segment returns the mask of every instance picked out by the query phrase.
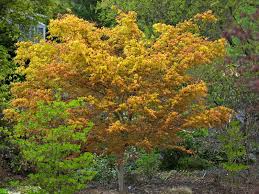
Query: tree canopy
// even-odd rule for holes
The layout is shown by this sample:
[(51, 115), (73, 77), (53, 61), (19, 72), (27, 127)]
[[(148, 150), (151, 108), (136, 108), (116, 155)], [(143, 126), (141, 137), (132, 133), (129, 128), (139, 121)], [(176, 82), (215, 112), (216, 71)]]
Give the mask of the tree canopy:
[[(91, 119), (95, 125), (89, 136), (89, 142), (94, 144), (94, 149), (114, 154), (121, 158), (128, 146), (140, 146), (148, 148), (159, 146), (176, 146), (177, 132), (184, 129), (218, 126), (228, 121), (231, 110), (224, 107), (206, 108), (207, 87), (205, 83), (200, 80), (196, 80), (186, 73), (188, 69), (209, 63), (216, 59), (223, 57), (225, 53), (224, 46), (226, 42), (222, 39), (211, 41), (198, 35), (196, 20), (216, 20), (210, 12), (198, 15), (193, 19), (180, 23), (176, 27), (159, 23), (154, 25), (154, 29), (161, 35), (155, 39), (147, 39), (136, 23), (136, 15), (133, 11), (128, 14), (121, 12), (117, 18), (118, 25), (113, 28), (96, 28), (93, 24), (71, 15), (67, 15), (57, 20), (52, 20), (49, 27), (50, 35), (60, 41), (50, 41), (33, 44), (29, 42), (25, 43), (19, 43), (16, 60), (20, 65), (19, 72), (26, 75), (26, 81), (14, 84), (12, 90), (14, 97), (12, 101), (12, 107), (32, 111), (38, 100), (49, 101), (53, 100), (55, 92), (61, 88), (65, 100), (83, 97), (88, 105), (82, 110), (83, 118), (74, 119), (84, 124), (87, 119)], [(28, 68), (26, 63), (29, 59), (30, 62)]]

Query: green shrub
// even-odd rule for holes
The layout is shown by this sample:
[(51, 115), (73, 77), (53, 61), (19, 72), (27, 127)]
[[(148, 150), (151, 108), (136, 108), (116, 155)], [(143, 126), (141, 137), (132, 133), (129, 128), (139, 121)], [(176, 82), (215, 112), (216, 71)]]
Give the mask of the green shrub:
[(27, 162), (22, 158), (19, 147), (13, 136), (13, 129), (8, 127), (0, 127), (0, 166), (4, 169), (8, 171), (13, 173), (26, 174), (26, 172), (30, 170), (30, 166), (28, 166)]
[(94, 169), (96, 172), (96, 176), (94, 177), (94, 181), (95, 180), (102, 184), (109, 184), (114, 181), (117, 177), (117, 173), (115, 165), (115, 158), (111, 156), (98, 156), (97, 158), (96, 156)]
[(154, 151), (150, 153), (143, 152), (140, 156), (136, 161), (136, 171), (137, 173), (145, 176), (149, 178), (150, 178), (159, 170), (160, 162), (159, 157), (160, 159), (160, 154)]
[(224, 169), (234, 173), (248, 168), (249, 167), (243, 164), (242, 165), (242, 161), (246, 155), (246, 151), (245, 144), (247, 138), (246, 137), (240, 130), (240, 123), (237, 121), (233, 121), (229, 124), (231, 125), (226, 129), (224, 133), (219, 136), (219, 140), (221, 141), (222, 145), (222, 149), (226, 156), (227, 160), (228, 161), (223, 162), (222, 165)]
[(208, 160), (201, 158), (198, 156), (185, 156), (187, 157), (183, 157), (179, 159), (178, 164), (178, 168), (182, 169), (199, 170), (206, 169), (212, 166), (212, 165)]
[(204, 142), (199, 139), (209, 136), (208, 135), (208, 130), (207, 128), (204, 128), (193, 131), (191, 131), (185, 130), (181, 131), (178, 133), (179, 137), (181, 137), (183, 141), (183, 143), (182, 143), (185, 148), (190, 149), (197, 151), (203, 146)]
[(161, 156), (161, 161), (160, 159), (161, 163), (160, 168), (162, 170), (172, 170), (177, 169), (179, 159), (182, 157), (186, 156), (186, 154), (181, 151), (177, 150), (169, 149), (165, 149), (167, 150), (163, 150), (160, 152)]
[(37, 110), (33, 115), (25, 111), (20, 114), (20, 118), (18, 123), (15, 127), (16, 134), (18, 138), (17, 141), (21, 148), (22, 153), (25, 159), (29, 161), (35, 168), (35, 173), (29, 175), (29, 181), (32, 185), (39, 186), (46, 193), (58, 193), (71, 194), (85, 187), (86, 182), (90, 180), (94, 177), (95, 173), (92, 169), (94, 162), (94, 156), (90, 153), (81, 153), (81, 144), (86, 143), (87, 135), (92, 126), (90, 122), (88, 127), (79, 129), (78, 126), (70, 124), (67, 121), (69, 114), (68, 110), (75, 109), (84, 105), (80, 100), (74, 100), (67, 103), (59, 101), (56, 101), (48, 103), (38, 103)]
[[(180, 145), (186, 148), (191, 150), (196, 153), (197, 157), (192, 157), (190, 160), (190, 155), (182, 151), (178, 150), (169, 150), (171, 149), (163, 150), (161, 152), (161, 168), (166, 170), (170, 170), (179, 168), (184, 169), (192, 168), (192, 164), (189, 165), (189, 163), (199, 163), (198, 159), (199, 160), (203, 160), (204, 157), (202, 157), (207, 150), (203, 149), (205, 144), (204, 139), (208, 137), (209, 134), (208, 129), (203, 128), (193, 131), (184, 130), (178, 133), (178, 136), (181, 137), (182, 141)], [(201, 166), (197, 169), (202, 169), (207, 168), (207, 164), (201, 164)], [(199, 162), (203, 163), (209, 163), (209, 161), (205, 160)]]
[[(131, 147), (126, 151), (125, 156), (125, 162), (126, 160), (125, 169), (126, 177), (128, 182), (134, 182), (135, 180), (135, 175), (138, 174), (145, 177), (150, 178), (159, 170), (159, 167), (161, 163), (160, 160), (160, 154), (156, 152), (154, 152), (148, 153), (142, 150), (140, 150), (134, 147)], [(117, 178), (116, 162), (115, 157), (111, 156), (97, 156), (96, 159), (96, 163), (94, 169), (97, 173), (94, 179), (96, 181), (99, 183), (107, 185), (115, 181)]]
[(8, 190), (4, 189), (5, 188), (0, 188), (0, 194), (8, 194)]

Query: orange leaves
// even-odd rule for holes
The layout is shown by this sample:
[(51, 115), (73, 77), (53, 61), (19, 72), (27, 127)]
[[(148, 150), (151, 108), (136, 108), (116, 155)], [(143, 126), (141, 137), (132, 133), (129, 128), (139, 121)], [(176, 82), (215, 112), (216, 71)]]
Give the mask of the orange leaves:
[[(221, 39), (212, 41), (198, 35), (198, 25), (195, 23), (196, 19), (210, 20), (214, 19), (209, 12), (202, 15), (198, 15), (195, 20), (189, 20), (174, 26), (162, 24), (155, 24), (154, 28), (160, 35), (151, 39), (144, 37), (143, 33), (136, 24), (136, 16), (134, 12), (124, 13), (119, 10), (118, 25), (112, 28), (98, 28), (93, 24), (71, 15), (66, 16), (50, 22), (50, 35), (53, 40), (36, 44), (28, 43), (19, 43), (16, 60), (21, 66), (19, 71), (26, 75), (26, 81), (14, 84), (12, 90), (13, 95), (12, 108), (26, 107), (31, 112), (38, 101), (50, 101), (55, 100), (60, 91), (60, 98), (65, 101), (78, 98), (84, 99), (85, 105), (79, 110), (72, 112), (69, 122), (76, 126), (80, 126), (89, 120), (93, 121), (95, 125), (89, 136), (89, 143), (94, 151), (110, 153), (121, 155), (128, 146), (140, 146), (149, 149), (153, 147), (174, 147), (178, 140), (177, 132), (183, 129), (215, 126), (219, 126), (228, 121), (231, 113), (229, 109), (222, 107), (211, 109), (206, 108), (205, 100), (207, 93), (206, 83), (194, 79), (187, 73), (189, 69), (212, 62), (225, 54), (225, 41)], [(14, 116), (14, 112), (8, 110), (5, 115)]]
[(178, 122), (177, 120), (179, 120), (179, 115), (180, 117), (179, 113), (175, 112), (170, 112), (166, 117), (163, 128), (168, 128), (173, 126), (177, 126)]
[(12, 121), (16, 121), (19, 120), (19, 113), (17, 112), (13, 109), (5, 109), (3, 112), (5, 119)]
[(11, 102), (12, 104), (12, 106), (17, 107), (28, 107), (29, 103), (28, 99), (24, 98), (17, 98), (19, 99), (15, 99)]
[(202, 83), (192, 84), (187, 86), (179, 90), (178, 94), (173, 98), (171, 102), (172, 104), (172, 109), (181, 112), (183, 112), (191, 108), (191, 105), (196, 104), (202, 104), (204, 101), (204, 99), (207, 95), (207, 88), (205, 83), (204, 82), (200, 82)]
[(125, 87), (126, 87), (125, 81), (122, 77), (117, 75), (117, 77), (116, 75), (112, 81), (112, 84), (120, 88), (123, 93)]
[(211, 126), (218, 127), (222, 126), (222, 124), (224, 124), (230, 121), (231, 117), (233, 113), (233, 111), (232, 110), (222, 106), (221, 106), (214, 108), (207, 111), (207, 115), (209, 116), (208, 120), (209, 120)]
[(188, 150), (185, 148), (181, 146), (173, 146), (173, 149), (178, 150), (184, 153), (191, 154), (193, 154), (193, 151), (192, 150)]
[(151, 118), (156, 119), (157, 119), (156, 113), (157, 112), (149, 108), (145, 107), (144, 106), (144, 110), (148, 116), (149, 115)]
[(219, 106), (220, 107), (213, 108), (205, 111), (199, 114), (192, 116), (186, 120), (182, 127), (185, 128), (200, 128), (205, 127), (221, 127), (229, 121), (231, 117), (233, 112), (232, 110), (225, 107)]
[(211, 10), (209, 10), (205, 12), (200, 14), (195, 15), (194, 18), (195, 20), (199, 20), (207, 22), (216, 22), (217, 20), (217, 18), (213, 15)]
[(196, 24), (191, 20), (185, 20), (184, 22), (177, 24), (177, 27), (180, 32), (190, 32), (197, 33), (199, 32), (199, 28), (197, 24)]
[(114, 133), (127, 132), (127, 128), (119, 121), (115, 121), (117, 122), (112, 123), (107, 130), (109, 133)]

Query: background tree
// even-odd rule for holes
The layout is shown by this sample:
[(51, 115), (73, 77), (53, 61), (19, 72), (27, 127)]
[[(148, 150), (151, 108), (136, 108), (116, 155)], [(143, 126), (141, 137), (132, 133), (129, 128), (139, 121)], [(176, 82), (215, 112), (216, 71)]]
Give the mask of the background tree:
[(259, 113), (258, 115), (259, 105), (259, 96), (258, 83), (259, 77), (258, 70), (259, 54), (258, 45), (259, 41), (258, 36), (259, 24), (258, 20), (259, 16), (259, 4), (256, 6), (246, 6), (241, 10), (240, 14), (235, 17), (236, 23), (233, 24), (230, 29), (226, 30), (224, 34), (227, 38), (231, 40), (232, 42), (229, 54), (228, 62), (234, 64), (237, 72), (235, 87), (239, 88), (242, 92), (243, 98), (239, 98), (241, 104), (237, 107), (242, 110), (243, 115), (243, 124), (241, 129), (247, 137), (246, 146), (246, 150), (248, 161), (249, 159), (249, 153), (256, 153), (255, 149), (258, 150), (258, 142), (257, 142), (259, 126), (258, 123)]
[(52, 0), (40, 1), (36, 0), (30, 1), (32, 0), (4, 0), (0, 2), (0, 19), (1, 17), (0, 24), (0, 45), (4, 46), (7, 50), (13, 54), (14, 48), (15, 48), (14, 44), (21, 35), (20, 28), (22, 26), (24, 27), (32, 25), (40, 21), (45, 23), (51, 18), (60, 13), (64, 12), (69, 6), (65, 2), (67, 1)]
[[(118, 25), (112, 28), (97, 28), (92, 24), (74, 16), (67, 15), (60, 19), (51, 21), (49, 28), (50, 34), (60, 41), (43, 41), (37, 44), (25, 43), (19, 43), (16, 60), (20, 65), (19, 72), (26, 75), (26, 81), (14, 84), (12, 91), (14, 98), (12, 102), (13, 109), (5, 110), (6, 117), (14, 117), (19, 120), (16, 110), (23, 109), (34, 110), (38, 100), (49, 102), (53, 100), (55, 94), (60, 88), (63, 92), (62, 97), (63, 101), (83, 97), (87, 105), (79, 111), (82, 117), (70, 117), (75, 122), (84, 124), (89, 117), (96, 124), (89, 135), (87, 149), (97, 152), (115, 155), (117, 159), (119, 184), (120, 191), (124, 192), (123, 174), (124, 154), (129, 146), (141, 147), (150, 150), (156, 147), (176, 147), (179, 140), (177, 133), (184, 129), (192, 129), (215, 126), (221, 126), (228, 121), (231, 113), (230, 109), (224, 107), (206, 108), (207, 87), (205, 83), (200, 80), (192, 78), (186, 71), (192, 68), (209, 63), (216, 59), (223, 57), (225, 53), (224, 47), (226, 42), (222, 39), (211, 41), (198, 35), (198, 27), (196, 23), (199, 19), (215, 21), (215, 17), (209, 12), (198, 15), (193, 19), (180, 23), (176, 27), (159, 23), (153, 26), (156, 32), (160, 34), (155, 40), (147, 39), (136, 23), (136, 15), (133, 11), (127, 14), (120, 12), (117, 19)], [(28, 67), (26, 63), (29, 59), (30, 63)]]
[(12, 60), (15, 55), (16, 48), (15, 44), (22, 35), (21, 28), (25, 31), (29, 29), (33, 25), (37, 24), (38, 22), (42, 22), (47, 23), (49, 19), (55, 16), (59, 13), (65, 12), (70, 5), (64, 1), (54, 0), (46, 0), (42, 1), (36, 0), (2, 0), (0, 3), (0, 130), (0, 161), (7, 161), (8, 165), (7, 166), (12, 169), (17, 169), (19, 165), (14, 161), (19, 158), (17, 155), (18, 153), (16, 148), (10, 140), (9, 136), (12, 132), (12, 125), (11, 125), (2, 119), (3, 117), (2, 111), (7, 105), (11, 97), (10, 94), (10, 85), (12, 82), (19, 81), (23, 80), (23, 77), (15, 73), (15, 70), (17, 66)]
[(141, 1), (133, 0), (127, 0), (123, 1), (117, 0), (103, 0), (97, 3), (97, 11), (99, 16), (99, 20), (102, 24), (106, 25), (113, 25), (116, 23), (114, 19), (115, 11), (110, 8), (114, 5), (125, 11), (133, 11), (137, 12), (138, 16), (138, 23), (142, 29), (148, 34), (152, 34), (152, 25), (159, 22), (176, 25), (178, 23), (188, 19), (199, 13), (204, 12), (211, 9), (218, 19), (218, 23), (213, 25), (209, 24), (202, 26), (203, 30), (203, 33), (211, 38), (219, 38), (225, 27), (234, 22), (234, 18), (238, 13), (244, 6), (249, 5), (255, 6), (255, 2), (252, 0), (247, 1), (245, 0), (235, 1), (213, 0), (209, 0), (205, 1), (199, 0), (194, 1), (190, 0), (176, 0), (172, 1), (168, 0), (139, 0)]
[(231, 22), (229, 22), (227, 27), (223, 29), (222, 35), (228, 40), (229, 44), (227, 48), (227, 52), (228, 54), (223, 63), (212, 66), (208, 66), (196, 74), (199, 77), (205, 80), (209, 83), (210, 98), (212, 103), (223, 105), (230, 107), (238, 112), (237, 117), (241, 122), (241, 131), (246, 135), (246, 146), (247, 160), (249, 160), (248, 153), (255, 153), (258, 148), (257, 137), (258, 139), (258, 128), (259, 130), (258, 121), (259, 99), (257, 81), (258, 83), (258, 36), (258, 31), (259, 27), (258, 18), (258, 3), (252, 3), (248, 1), (240, 7), (233, 13)]

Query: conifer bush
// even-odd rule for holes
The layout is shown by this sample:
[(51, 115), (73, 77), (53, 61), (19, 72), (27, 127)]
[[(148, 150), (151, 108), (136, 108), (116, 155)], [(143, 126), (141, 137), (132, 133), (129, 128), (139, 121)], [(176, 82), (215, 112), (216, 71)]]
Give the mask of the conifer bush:
[(245, 143), (247, 138), (244, 134), (240, 129), (240, 123), (237, 121), (232, 121), (229, 126), (224, 133), (219, 136), (219, 140), (221, 141), (222, 145), (222, 150), (225, 154), (227, 159), (222, 165), (224, 169), (232, 173), (235, 173), (248, 168), (248, 166), (244, 164), (244, 160), (246, 156), (246, 150)]

